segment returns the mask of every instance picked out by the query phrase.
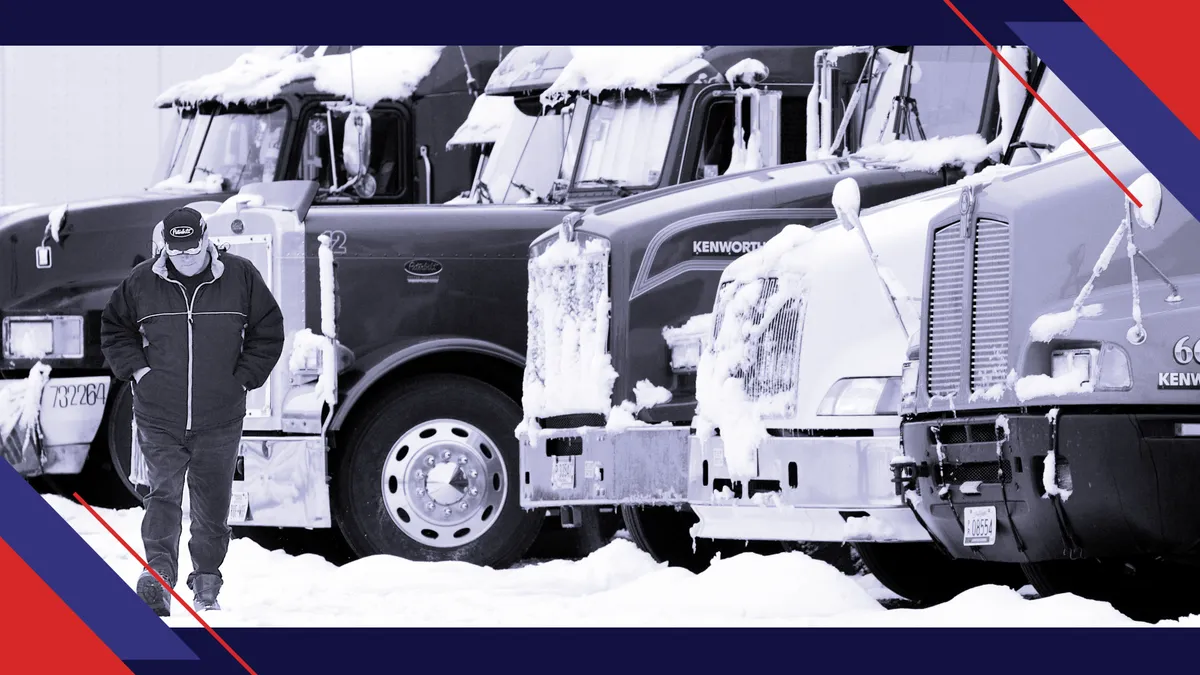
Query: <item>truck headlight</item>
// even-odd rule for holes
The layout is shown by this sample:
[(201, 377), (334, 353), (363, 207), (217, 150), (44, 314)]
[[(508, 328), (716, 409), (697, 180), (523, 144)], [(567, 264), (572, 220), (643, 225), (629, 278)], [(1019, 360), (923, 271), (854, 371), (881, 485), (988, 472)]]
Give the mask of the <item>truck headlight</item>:
[(1128, 356), (1121, 347), (1111, 343), (1105, 343), (1099, 347), (1079, 348), (1055, 350), (1051, 354), (1051, 377), (1055, 379), (1068, 379), (1080, 385), (1091, 384), (1094, 390), (1128, 390), (1132, 383)]
[(859, 416), (892, 415), (898, 414), (901, 386), (900, 377), (857, 377), (855, 378), (844, 378), (835, 382), (819, 405), (817, 414), (823, 416)]
[(10, 316), (3, 319), (3, 354), (5, 359), (82, 358), (84, 354), (83, 341), (83, 316)]
[(712, 324), (713, 313), (694, 316), (681, 327), (667, 327), (663, 329), (663, 337), (668, 346), (670, 351), (672, 371), (676, 373), (691, 373), (697, 370), (705, 338), (712, 330)]

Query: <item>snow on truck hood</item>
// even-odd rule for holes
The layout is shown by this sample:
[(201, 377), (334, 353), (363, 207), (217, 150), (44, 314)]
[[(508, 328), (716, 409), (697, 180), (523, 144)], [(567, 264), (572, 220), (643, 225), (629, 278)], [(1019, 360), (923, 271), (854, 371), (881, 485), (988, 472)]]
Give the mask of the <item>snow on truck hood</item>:
[(681, 83), (683, 78), (709, 65), (701, 58), (704, 51), (703, 46), (572, 46), (571, 50), (572, 58), (557, 79), (541, 96), (542, 104), (553, 105), (575, 92), (597, 95), (606, 90), (622, 91), (631, 89), (650, 90), (664, 84)]
[(281, 54), (279, 50), (262, 50), (241, 55), (226, 69), (171, 86), (156, 99), (156, 105), (163, 106), (178, 102), (188, 104), (213, 100), (225, 104), (263, 102), (276, 96), (290, 83), (310, 78), (318, 91), (347, 98), (353, 96), (361, 105), (372, 106), (384, 99), (401, 100), (408, 98), (431, 72), (441, 56), (444, 46), (363, 46), (353, 51), (354, 78), (352, 83), (350, 54), (342, 54), (307, 58), (297, 53)]

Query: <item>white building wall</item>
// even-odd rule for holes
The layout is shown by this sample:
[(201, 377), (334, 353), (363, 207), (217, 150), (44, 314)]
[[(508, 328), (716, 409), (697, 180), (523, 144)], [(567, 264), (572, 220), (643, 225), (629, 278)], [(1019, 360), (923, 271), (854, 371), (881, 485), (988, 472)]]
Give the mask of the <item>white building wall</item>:
[(104, 47), (0, 46), (0, 205), (59, 203), (138, 192), (150, 184), (160, 148), (168, 131), (172, 112), (153, 107), (154, 98), (172, 84), (227, 67), (251, 46), (186, 47), (182, 46), (151, 47), (143, 46)]

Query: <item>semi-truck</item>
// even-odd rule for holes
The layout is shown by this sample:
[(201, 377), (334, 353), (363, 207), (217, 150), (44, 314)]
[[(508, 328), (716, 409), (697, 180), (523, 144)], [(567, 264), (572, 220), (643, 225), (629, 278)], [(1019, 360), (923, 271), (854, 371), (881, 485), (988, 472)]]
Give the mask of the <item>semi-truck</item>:
[[(701, 148), (711, 150), (710, 133), (734, 124), (732, 105), (714, 112), (713, 100), (730, 104), (735, 97), (723, 77), (730, 67), (753, 55), (782, 71), (796, 48), (623, 47), (624, 71), (590, 48), (570, 49), (568, 62), (556, 61), (563, 50), (551, 48), (495, 78), (527, 94), (544, 87), (552, 96), (516, 95), (516, 107), (528, 115), (562, 115), (565, 151), (548, 194), (532, 196), (533, 186), (504, 172), (483, 175), (482, 204), (421, 206), (382, 203), (364, 210), (352, 193), (335, 204), (314, 180), (251, 184), (229, 199), (196, 203), (223, 244), (256, 262), (280, 297), (288, 332), (287, 358), (250, 402), (230, 521), (234, 526), (337, 531), (357, 556), (386, 553), (422, 560), (462, 560), (499, 567), (517, 560), (541, 530), (546, 509), (522, 510), (517, 495), (517, 449), (513, 431), (521, 417), (518, 404), (525, 343), (526, 254), (528, 243), (550, 226), (592, 204), (704, 175)], [(670, 157), (672, 171), (656, 171), (651, 182), (634, 182), (625, 161), (648, 154)], [(517, 187), (521, 208), (499, 203), (505, 180)], [(444, 190), (440, 184), (430, 202), (445, 200), (477, 183)], [(559, 516), (573, 524), (595, 510), (567, 508)], [(436, 142), (430, 139), (427, 156), (446, 142), (457, 122)], [(323, 311), (332, 306), (337, 328), (326, 330)], [(325, 133), (319, 117), (305, 123), (313, 133)], [(116, 434), (128, 429), (127, 419), (109, 424)], [(317, 153), (327, 138), (310, 145)], [(811, 50), (798, 61), (811, 61)]]
[(1136, 619), (1174, 618), (1199, 608), (1195, 579), (1200, 522), (1195, 516), (1196, 435), (1195, 319), (1197, 222), (1120, 142), (1110, 137), (1091, 148), (1122, 185), (1118, 185), (1088, 156), (1078, 153), (999, 180), (931, 220), (925, 254), (925, 300), (919, 338), (910, 348), (904, 368), (902, 441), (907, 464), (895, 466), (896, 482), (937, 543), (956, 559), (1019, 564), (1040, 595), (1068, 592), (1109, 602)]
[[(703, 352), (697, 386), (698, 412), (691, 445), (688, 503), (699, 519), (695, 536), (734, 540), (794, 540), (832, 544), (851, 542), (868, 571), (895, 593), (921, 604), (935, 604), (978, 584), (997, 583), (1019, 588), (1026, 580), (1015, 567), (988, 561), (955, 560), (943, 553), (893, 484), (892, 466), (903, 466), (899, 437), (902, 364), (910, 339), (916, 339), (928, 223), (998, 178), (1039, 171), (1039, 165), (1082, 150), (1030, 94), (1012, 104), (1013, 132), (1000, 162), (947, 187), (860, 212), (854, 178), (834, 189), (839, 218), (814, 229), (810, 237), (787, 232), (727, 267), (710, 322), (714, 327)], [(1090, 140), (1107, 134), (1087, 108), (1037, 58), (1027, 59), (1023, 49), (1006, 49), (1007, 57), (1053, 110)], [(791, 386), (771, 388), (766, 396), (756, 383), (786, 372)], [(1015, 93), (1025, 89), (1006, 72)], [(959, 470), (963, 480), (973, 480), (967, 469)]]
[[(998, 64), (985, 47), (920, 47), (910, 48), (838, 47), (815, 54), (810, 72), (819, 85), (810, 91), (807, 120), (782, 117), (783, 136), (806, 150), (783, 158), (792, 164), (708, 180), (595, 207), (573, 222), (543, 234), (530, 248), (529, 344), (524, 386), (524, 420), (520, 430), (524, 479), (521, 502), (527, 506), (618, 504), (631, 538), (658, 560), (699, 570), (716, 554), (746, 550), (746, 543), (692, 537), (696, 516), (688, 506), (689, 436), (696, 405), (697, 363), (721, 273), (734, 258), (758, 248), (790, 224), (802, 229), (833, 219), (832, 189), (842, 178), (855, 177), (866, 207), (951, 184), (982, 161), (998, 159), (1011, 132), (1009, 101), (1002, 96)], [(834, 116), (836, 98), (824, 95), (829, 81), (846, 83), (844, 114)], [(779, 550), (779, 544), (765, 542), (751, 547), (762, 552)]]

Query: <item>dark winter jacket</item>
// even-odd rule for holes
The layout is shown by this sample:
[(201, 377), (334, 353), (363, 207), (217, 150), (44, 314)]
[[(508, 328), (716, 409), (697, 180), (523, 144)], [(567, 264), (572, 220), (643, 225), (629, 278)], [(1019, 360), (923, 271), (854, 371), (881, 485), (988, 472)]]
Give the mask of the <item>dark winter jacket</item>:
[(134, 386), (134, 415), (173, 430), (202, 430), (244, 418), (246, 410), (246, 391), (264, 386), (281, 355), (285, 341), (282, 312), (258, 270), (248, 260), (210, 246), (212, 276), (189, 297), (182, 284), (169, 278), (165, 254), (136, 266), (128, 278), (114, 291), (102, 315), (101, 344), (107, 363), (117, 379), (132, 380), (136, 371), (148, 366), (150, 370)]

